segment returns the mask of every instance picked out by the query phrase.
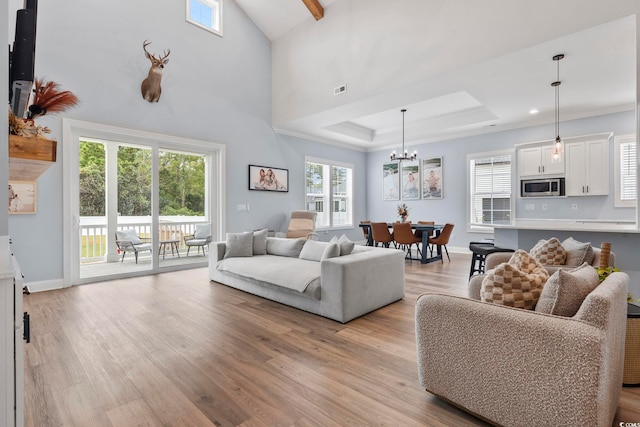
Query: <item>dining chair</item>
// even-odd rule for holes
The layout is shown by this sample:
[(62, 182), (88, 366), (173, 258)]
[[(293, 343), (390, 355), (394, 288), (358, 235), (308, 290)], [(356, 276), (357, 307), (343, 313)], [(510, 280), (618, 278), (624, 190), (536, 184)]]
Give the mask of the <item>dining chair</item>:
[[(435, 221), (418, 221), (417, 224), (428, 225), (435, 225)], [(423, 230), (415, 230), (415, 234), (418, 238), (422, 239), (422, 236)], [(429, 233), (428, 237), (434, 237), (435, 230), (431, 230), (427, 233)]]
[(420, 247), (421, 239), (414, 234), (412, 230), (411, 224), (406, 222), (404, 223), (397, 222), (393, 224), (393, 234), (396, 244), (402, 248), (407, 250), (407, 255), (404, 257), (412, 260), (411, 251), (413, 244), (415, 244), (417, 248), (417, 252), (419, 257), (421, 254)]
[[(368, 246), (369, 246), (369, 233), (370, 227), (361, 227), (362, 229), (365, 240), (365, 245)], [(371, 224), (371, 221), (365, 220), (361, 221), (360, 220), (360, 224)]]
[(377, 246), (379, 242), (386, 248), (390, 247), (390, 243), (394, 243), (394, 247), (397, 247), (396, 243), (395, 243), (393, 234), (389, 232), (388, 226), (386, 222), (372, 222), (371, 227), (372, 237), (374, 242), (374, 246)]
[[(446, 245), (448, 244), (451, 233), (454, 227), (454, 224), (447, 223), (443, 228), (440, 234), (436, 237), (429, 237), (428, 244), (431, 245), (430, 248), (431, 256), (433, 253), (433, 246), (443, 246), (450, 263), (450, 257)], [(444, 259), (441, 258), (442, 264)]]

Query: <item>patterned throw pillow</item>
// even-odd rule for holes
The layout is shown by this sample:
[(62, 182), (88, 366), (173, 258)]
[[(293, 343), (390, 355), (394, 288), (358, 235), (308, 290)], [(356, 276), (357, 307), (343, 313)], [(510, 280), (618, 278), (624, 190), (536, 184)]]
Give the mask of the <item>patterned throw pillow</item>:
[(564, 265), (566, 260), (566, 252), (559, 240), (553, 237), (548, 240), (539, 240), (537, 244), (530, 251), (531, 256), (537, 260), (541, 265)]
[(514, 253), (509, 262), (500, 264), (494, 269), (489, 271), (483, 280), (481, 288), (481, 301), (519, 308), (533, 309), (536, 305), (548, 276), (547, 271), (533, 257), (523, 250), (519, 250)]
[(569, 271), (561, 270), (556, 271), (547, 281), (544, 287), (538, 303), (535, 308), (536, 312), (568, 317), (575, 316), (587, 295), (599, 285), (599, 278), (595, 268), (585, 262), (582, 265)]

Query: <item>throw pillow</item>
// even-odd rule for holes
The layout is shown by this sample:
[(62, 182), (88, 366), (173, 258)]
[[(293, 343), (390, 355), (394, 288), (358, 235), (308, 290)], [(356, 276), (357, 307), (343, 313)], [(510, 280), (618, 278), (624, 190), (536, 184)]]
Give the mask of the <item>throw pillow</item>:
[(329, 247), (329, 243), (311, 240), (307, 240), (304, 244), (298, 258), (313, 261), (321, 261), (323, 258), (324, 251)]
[(328, 245), (323, 253), (321, 260), (325, 260), (325, 259), (337, 257), (341, 256), (341, 251), (340, 246), (337, 242), (333, 242), (328, 244)]
[(566, 252), (566, 258), (565, 265), (573, 267), (581, 266), (584, 263), (592, 264), (595, 255), (590, 242), (583, 243), (575, 240), (571, 237), (569, 237), (562, 242), (562, 246)]
[(299, 257), (301, 251), (307, 239), (295, 239), (285, 238), (267, 237), (267, 254), (282, 256), (292, 257), (296, 258)]
[(139, 238), (135, 229), (127, 229), (125, 230), (116, 232), (118, 241), (119, 240), (125, 240), (129, 241), (134, 245), (140, 244), (144, 242)]
[(209, 224), (197, 224), (195, 228), (194, 238), (197, 239), (207, 239), (211, 234), (211, 225)]
[(348, 255), (348, 254), (352, 253), (353, 250), (355, 246), (355, 242), (351, 241), (343, 234), (339, 239), (335, 236), (331, 238), (330, 243), (331, 243), (335, 242), (339, 244), (340, 248), (340, 256)]
[(540, 264), (547, 265), (564, 265), (566, 258), (566, 252), (558, 239), (553, 237), (548, 240), (540, 240), (530, 251), (531, 256), (537, 260)]
[(246, 232), (242, 233), (226, 233), (226, 248), (224, 258), (239, 257), (248, 257), (253, 255), (253, 232)]
[(548, 276), (547, 271), (533, 257), (523, 250), (517, 250), (508, 262), (500, 264), (494, 269), (489, 271), (483, 280), (481, 288), (481, 301), (519, 308), (534, 309)]
[(580, 266), (571, 270), (558, 270), (548, 279), (543, 289), (535, 309), (536, 312), (568, 317), (575, 316), (587, 295), (599, 285), (599, 278), (595, 268), (585, 262)]
[(267, 255), (267, 242), (268, 232), (267, 228), (262, 230), (256, 231), (253, 232), (253, 255)]

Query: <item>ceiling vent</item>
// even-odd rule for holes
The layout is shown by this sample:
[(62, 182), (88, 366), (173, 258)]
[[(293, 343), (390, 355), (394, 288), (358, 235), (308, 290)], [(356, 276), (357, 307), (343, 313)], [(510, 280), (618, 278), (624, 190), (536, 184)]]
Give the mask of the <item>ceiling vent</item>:
[(345, 93), (347, 89), (347, 85), (345, 84), (343, 84), (335, 88), (333, 92), (334, 96), (339, 95)]

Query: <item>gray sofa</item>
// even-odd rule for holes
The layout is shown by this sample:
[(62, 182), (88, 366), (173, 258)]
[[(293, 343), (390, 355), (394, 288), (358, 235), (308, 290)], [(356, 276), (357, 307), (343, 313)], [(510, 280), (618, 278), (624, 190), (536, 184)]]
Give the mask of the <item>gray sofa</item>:
[[(285, 256), (274, 254), (275, 250), (268, 250), (266, 254), (235, 257), (224, 257), (228, 247), (225, 242), (213, 242), (211, 246), (209, 262), (209, 276), (210, 280), (220, 283), (290, 306), (344, 323), (403, 298), (404, 294), (404, 253), (398, 250), (355, 246), (352, 253), (318, 260), (302, 259), (294, 252)], [(275, 247), (298, 239), (281, 239), (269, 237), (267, 248)], [(319, 247), (323, 242), (307, 241), (301, 244)]]

